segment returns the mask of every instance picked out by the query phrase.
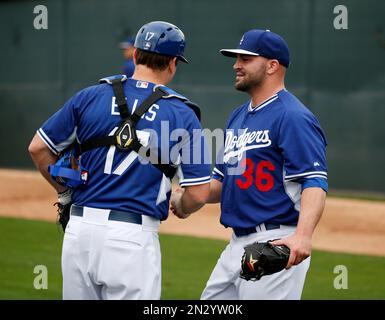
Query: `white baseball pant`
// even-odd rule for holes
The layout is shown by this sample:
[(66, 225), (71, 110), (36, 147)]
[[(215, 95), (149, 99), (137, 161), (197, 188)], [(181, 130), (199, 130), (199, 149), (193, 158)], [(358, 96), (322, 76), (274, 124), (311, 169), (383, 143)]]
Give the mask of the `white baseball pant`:
[(100, 299), (147, 299), (151, 300), (160, 299), (161, 289), (161, 256), (158, 235), (159, 220), (142, 215), (142, 225), (126, 222), (109, 220), (110, 210), (83, 207), (83, 217), (72, 215), (66, 229), (63, 244), (62, 253), (63, 299), (91, 300)]
[(245, 246), (256, 241), (261, 242), (287, 237), (295, 232), (296, 227), (281, 225), (279, 229), (267, 230), (263, 224), (256, 227), (259, 232), (253, 233), (246, 236), (238, 237), (233, 233), (232, 238), (230, 242), (222, 253), (213, 271), (201, 296), (201, 300), (281, 300), (285, 299), (290, 300), (300, 300), (307, 272), (310, 265), (310, 256), (298, 265), (271, 275), (263, 276), (260, 280), (253, 282), (239, 278), (241, 267), (241, 260)]

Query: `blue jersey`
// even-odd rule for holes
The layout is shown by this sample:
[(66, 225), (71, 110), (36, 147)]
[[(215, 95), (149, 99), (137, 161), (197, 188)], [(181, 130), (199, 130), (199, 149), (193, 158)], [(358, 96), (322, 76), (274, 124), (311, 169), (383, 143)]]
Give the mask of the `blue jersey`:
[(217, 162), (213, 171), (213, 178), (222, 181), (221, 208), (221, 222), (224, 226), (245, 228), (254, 227), (264, 222), (289, 225), (297, 225), (300, 207), (301, 190), (305, 186), (320, 186), (327, 191), (326, 139), (318, 121), (312, 113), (293, 95), (284, 89), (258, 106), (252, 109), (250, 101), (236, 109), (230, 117), (227, 125), (224, 149), (218, 155)]
[(123, 73), (129, 78), (130, 76), (131, 78), (133, 74), (135, 69), (135, 65), (132, 59), (126, 59), (124, 63)]
[[(75, 189), (73, 196), (74, 203), (82, 206), (131, 212), (152, 216), (162, 220), (167, 219), (171, 189), (171, 184), (169, 179), (158, 169), (151, 164), (145, 164), (136, 152), (121, 152), (114, 146), (93, 149), (82, 154), (81, 159), (81, 164), (88, 172), (88, 180), (85, 186)], [(136, 126), (139, 141), (145, 146), (150, 146), (157, 149), (162, 156), (162, 161), (171, 161), (178, 164), (179, 182), (182, 187), (210, 182), (210, 164), (204, 164), (203, 159), (207, 149), (199, 121), (194, 112), (179, 99), (175, 98), (160, 99), (148, 109)], [(76, 140), (81, 144), (89, 139), (101, 137), (113, 134), (119, 126), (121, 119), (111, 85), (107, 84), (101, 84), (84, 89), (67, 101), (63, 107), (46, 121), (38, 131), (39, 136), (56, 155)], [(123, 84), (128, 107), (131, 113), (153, 92), (154, 84), (147, 82), (128, 79)], [(187, 150), (196, 159), (197, 145), (203, 161), (182, 161), (187, 157), (181, 157), (179, 150)], [(184, 148), (179, 148), (178, 142)]]

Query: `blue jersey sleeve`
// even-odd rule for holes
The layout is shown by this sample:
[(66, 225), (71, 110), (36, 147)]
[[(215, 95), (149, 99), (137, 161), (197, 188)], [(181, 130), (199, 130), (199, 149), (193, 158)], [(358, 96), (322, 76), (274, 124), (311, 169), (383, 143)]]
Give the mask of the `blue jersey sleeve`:
[(285, 181), (296, 181), (301, 183), (307, 179), (317, 178), (327, 180), (326, 147), (327, 142), (323, 131), (317, 119), (310, 112), (288, 112), (284, 115), (279, 129), (278, 140), (278, 145), (282, 150), (284, 158)]
[(223, 181), (225, 174), (225, 167), (223, 163), (223, 157), (224, 147), (223, 147), (217, 152), (216, 162), (212, 172), (212, 178), (218, 180), (218, 181), (223, 182)]
[(79, 97), (79, 93), (68, 100), (61, 109), (60, 109), (47, 120), (37, 132), (40, 137), (54, 154), (58, 154), (59, 152), (63, 150), (74, 142), (76, 138), (77, 122), (76, 110), (75, 110)]
[(299, 181), (302, 185), (302, 191), (307, 188), (316, 187), (323, 189), (326, 192), (328, 192), (328, 183), (326, 179), (322, 178), (306, 178), (308, 179), (303, 179)]
[(180, 157), (181, 161), (178, 169), (179, 183), (181, 187), (196, 185), (207, 183), (211, 181), (210, 170), (210, 158), (206, 142), (199, 120), (191, 110), (188, 110), (188, 114), (184, 116), (187, 118), (187, 132), (183, 138)]

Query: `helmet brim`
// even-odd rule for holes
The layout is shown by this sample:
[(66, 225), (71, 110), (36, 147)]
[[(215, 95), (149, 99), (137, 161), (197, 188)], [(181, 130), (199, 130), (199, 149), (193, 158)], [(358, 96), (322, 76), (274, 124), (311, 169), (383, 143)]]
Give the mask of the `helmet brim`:
[(186, 58), (182, 56), (178, 56), (177, 59), (187, 64), (189, 63), (187, 59)]

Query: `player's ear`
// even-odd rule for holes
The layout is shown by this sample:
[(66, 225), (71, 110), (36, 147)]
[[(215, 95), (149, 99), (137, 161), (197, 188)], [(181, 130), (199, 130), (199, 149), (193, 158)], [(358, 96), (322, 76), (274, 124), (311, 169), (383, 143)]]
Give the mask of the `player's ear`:
[(138, 49), (134, 48), (133, 55), (133, 61), (136, 66), (136, 58), (137, 50)]
[(177, 64), (178, 60), (177, 62), (177, 57), (172, 57), (174, 58), (170, 59), (169, 64), (169, 68), (172, 74), (174, 74), (176, 71)]
[(272, 59), (267, 61), (267, 65), (266, 72), (270, 75), (271, 75), (277, 72), (280, 66), (279, 61), (275, 59)]

